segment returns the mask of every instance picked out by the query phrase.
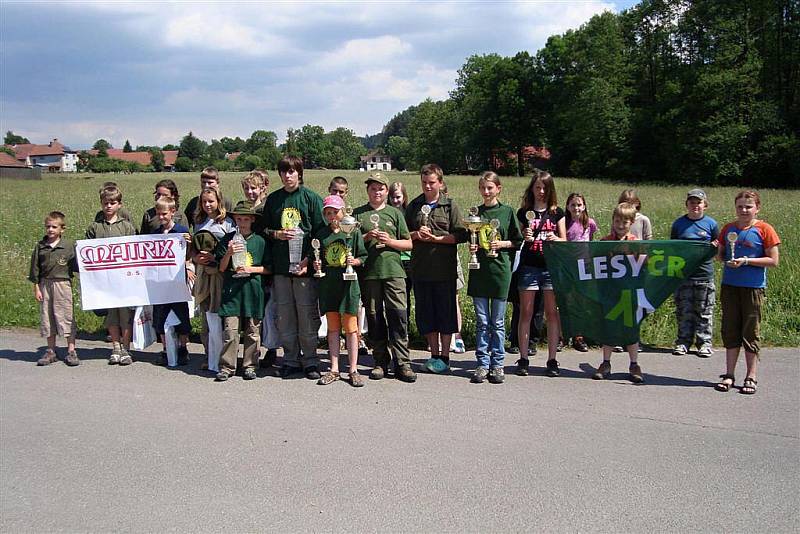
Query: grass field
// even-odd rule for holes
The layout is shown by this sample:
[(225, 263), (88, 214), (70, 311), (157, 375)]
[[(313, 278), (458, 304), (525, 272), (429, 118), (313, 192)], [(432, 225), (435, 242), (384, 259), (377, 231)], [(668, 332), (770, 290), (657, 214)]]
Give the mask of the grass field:
[[(43, 234), (43, 216), (56, 208), (67, 214), (67, 237), (80, 239), (99, 208), (98, 191), (104, 181), (117, 181), (123, 192), (123, 204), (130, 211), (137, 226), (145, 210), (152, 205), (153, 183), (165, 177), (175, 180), (185, 203), (198, 192), (199, 180), (197, 173), (142, 173), (127, 175), (45, 175), (42, 181), (3, 180), (0, 185), (0, 247), (5, 259), (0, 265), (0, 326), (19, 326), (34, 327), (38, 325), (38, 307), (27, 278), (31, 253), (36, 242)], [(766, 345), (800, 346), (800, 265), (798, 261), (798, 217), (794, 207), (800, 204), (800, 191), (760, 190), (762, 205), (760, 217), (774, 226), (782, 239), (780, 267), (768, 271), (768, 294), (762, 327), (762, 334)], [(672, 221), (684, 213), (686, 186), (644, 185), (637, 188), (643, 206), (641, 211), (652, 220), (655, 239), (667, 239)], [(617, 182), (557, 178), (556, 183), (561, 206), (570, 192), (576, 191), (585, 194), (590, 214), (598, 223), (601, 235), (608, 232), (610, 215), (619, 193), (631, 185)], [(673, 342), (675, 331), (674, 308), (669, 300), (644, 322), (642, 336), (645, 343), (667, 346)], [(356, 171), (305, 171), (305, 184), (322, 195), (331, 177), (340, 173), (351, 180), (350, 204), (355, 207), (366, 201), (364, 174)], [(722, 225), (733, 219), (733, 201), (737, 188), (706, 188), (711, 203), (707, 212)], [(473, 176), (447, 176), (446, 180), (451, 195), (462, 208), (478, 204), (477, 178)], [(516, 208), (529, 178), (508, 177), (503, 179), (502, 201)], [(474, 341), (474, 316), (470, 299), (462, 293), (461, 300), (464, 323), (462, 333), (468, 345)], [(237, 200), (242, 198), (239, 181), (244, 173), (223, 173), (222, 184), (223, 194)], [(405, 182), (412, 198), (420, 193), (418, 174), (389, 172), (387, 178)], [(77, 311), (78, 325), (82, 331), (98, 332), (102, 321), (90, 312)], [(270, 173), (272, 180), (270, 191), (279, 186), (278, 174)], [(715, 322), (715, 339), (719, 342), (719, 305)], [(460, 252), (464, 267), (469, 253), (463, 245)], [(76, 290), (76, 303), (81, 302)]]

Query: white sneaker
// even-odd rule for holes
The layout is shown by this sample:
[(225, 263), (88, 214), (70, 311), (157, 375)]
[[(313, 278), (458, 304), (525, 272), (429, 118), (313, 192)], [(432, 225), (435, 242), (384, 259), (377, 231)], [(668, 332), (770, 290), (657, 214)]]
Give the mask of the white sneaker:
[(714, 352), (712, 346), (709, 344), (703, 344), (699, 349), (697, 353), (699, 355), (698, 356), (706, 358), (711, 356)]
[(686, 355), (687, 353), (687, 348), (685, 345), (681, 344), (676, 344), (672, 352), (673, 355)]

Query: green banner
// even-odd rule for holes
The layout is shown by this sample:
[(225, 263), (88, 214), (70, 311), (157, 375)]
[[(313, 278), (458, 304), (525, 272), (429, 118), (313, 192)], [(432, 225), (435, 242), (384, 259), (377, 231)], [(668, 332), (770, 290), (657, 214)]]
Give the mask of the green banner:
[(580, 335), (607, 345), (628, 345), (638, 341), (641, 321), (667, 299), (684, 280), (693, 274), (697, 267), (715, 255), (717, 249), (705, 242), (678, 240), (656, 241), (545, 242), (544, 252), (553, 283), (561, 320), (564, 338)]

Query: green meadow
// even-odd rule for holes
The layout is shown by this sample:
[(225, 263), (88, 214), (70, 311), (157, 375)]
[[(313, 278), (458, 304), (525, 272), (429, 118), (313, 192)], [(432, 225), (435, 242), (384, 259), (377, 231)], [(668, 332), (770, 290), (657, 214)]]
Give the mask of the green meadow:
[[(31, 253), (35, 244), (43, 236), (43, 218), (48, 211), (59, 210), (67, 215), (67, 238), (80, 239), (99, 208), (98, 190), (105, 181), (116, 181), (123, 192), (123, 204), (131, 213), (134, 224), (138, 225), (144, 211), (152, 204), (154, 182), (169, 177), (177, 183), (184, 204), (199, 191), (198, 173), (81, 174), (47, 175), (40, 181), (2, 180), (0, 184), (0, 250), (5, 258), (0, 264), (0, 327), (36, 327), (38, 323), (38, 306), (33, 297), (32, 285), (27, 279)], [(800, 265), (798, 261), (798, 218), (796, 208), (800, 203), (800, 190), (761, 189), (762, 207), (759, 217), (773, 225), (782, 239), (780, 266), (768, 272), (767, 297), (762, 326), (762, 335), (766, 345), (800, 346)], [(600, 227), (600, 235), (608, 233), (611, 212), (621, 191), (632, 186), (623, 182), (556, 178), (559, 202), (561, 206), (570, 192), (581, 192), (586, 198), (589, 211)], [(687, 186), (647, 184), (635, 187), (642, 201), (642, 212), (652, 220), (655, 239), (667, 239), (672, 221), (683, 213)], [(643, 323), (642, 338), (646, 344), (669, 346), (674, 341), (675, 330), (674, 307), (668, 301)], [(350, 180), (349, 204), (355, 207), (366, 201), (364, 181), (366, 174), (356, 171), (310, 171), (305, 172), (305, 185), (324, 195), (331, 177), (341, 174)], [(723, 187), (705, 187), (710, 203), (707, 213), (722, 225), (733, 219), (733, 199), (739, 188)], [(476, 176), (446, 176), (450, 194), (463, 209), (480, 203)], [(516, 208), (529, 179), (522, 177), (504, 177), (501, 201)], [(469, 346), (474, 340), (474, 315), (470, 299), (462, 291), (461, 304), (464, 321), (462, 333)], [(243, 198), (239, 182), (244, 173), (232, 172), (222, 174), (222, 193), (236, 200)], [(419, 177), (415, 173), (385, 172), (389, 180), (405, 182), (411, 198), (420, 194)], [(78, 329), (95, 334), (102, 329), (100, 317), (77, 309)], [(277, 173), (271, 172), (270, 192), (280, 185)], [(468, 253), (465, 246), (460, 246), (460, 253), (465, 272)], [(719, 343), (719, 306), (716, 307), (715, 338)], [(76, 308), (80, 307), (78, 284), (75, 284)], [(412, 325), (412, 336), (417, 337), (416, 328)]]

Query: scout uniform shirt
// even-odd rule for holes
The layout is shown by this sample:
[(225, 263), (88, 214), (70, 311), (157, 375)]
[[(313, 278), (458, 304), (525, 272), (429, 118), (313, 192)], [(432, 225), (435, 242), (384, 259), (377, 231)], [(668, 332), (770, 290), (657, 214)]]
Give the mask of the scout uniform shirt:
[(46, 237), (37, 243), (32, 255), (28, 280), (37, 284), (43, 280), (70, 280), (73, 273), (77, 271), (74, 241), (62, 237), (54, 247), (47, 244)]
[[(490, 207), (482, 205), (478, 208), (478, 215), (487, 222), (478, 232), (478, 258), (480, 269), (470, 271), (467, 294), (472, 297), (494, 298), (507, 300), (511, 279), (511, 269), (515, 255), (523, 240), (513, 208), (503, 204), (499, 203)], [(500, 224), (497, 230), (499, 241), (511, 241), (513, 248), (497, 250), (498, 256), (493, 258), (486, 255), (490, 248), (491, 226), (487, 223), (493, 219), (497, 219)]]
[(132, 223), (118, 216), (116, 222), (110, 223), (105, 220), (92, 222), (86, 232), (86, 239), (119, 237), (124, 236), (136, 235), (136, 230)]
[[(358, 280), (344, 280), (342, 276), (346, 268), (347, 248), (348, 244), (352, 247), (351, 252), (353, 257), (363, 262), (367, 258), (367, 254), (362, 236), (359, 231), (354, 231), (348, 240), (344, 232), (335, 232), (327, 225), (317, 233), (316, 237), (320, 242), (320, 259), (322, 263), (322, 270), (327, 275), (319, 279), (319, 308), (321, 313), (334, 312), (353, 315), (357, 314), (360, 301), (360, 290)], [(309, 260), (309, 271), (313, 273), (313, 253)]]
[[(234, 278), (235, 270), (232, 258), (223, 274), (223, 285), (220, 308), (217, 313), (222, 317), (245, 317), (262, 320), (265, 308), (264, 293), (261, 284), (261, 275), (250, 273), (249, 277)], [(247, 266), (262, 266), (266, 243), (261, 236), (252, 233), (246, 237), (247, 259)], [(214, 254), (219, 264), (228, 249), (228, 244), (236, 234), (231, 232), (223, 238), (216, 247)]]
[[(276, 231), (288, 229), (299, 226), (304, 233), (302, 257), (309, 256), (311, 236), (317, 233), (326, 226), (322, 213), (322, 198), (317, 194), (301, 185), (294, 192), (288, 192), (282, 188), (275, 191), (267, 197), (262, 216), (262, 220), (258, 222), (268, 236)], [(289, 240), (270, 239), (270, 266), (272, 274), (289, 275)], [(303, 276), (311, 276), (310, 270)]]
[[(433, 235), (438, 236), (450, 234), (454, 234), (456, 238), (456, 244), (446, 244), (414, 240), (411, 259), (412, 275), (414, 280), (425, 281), (445, 281), (457, 279), (457, 243), (465, 242), (468, 238), (468, 233), (462, 222), (460, 210), (456, 204), (444, 194), (440, 194), (438, 201), (433, 207), (428, 217), (428, 225)], [(410, 232), (417, 231), (423, 224), (423, 216), (420, 210), (426, 202), (423, 193), (410, 202), (406, 211), (406, 222)]]
[[(363, 280), (382, 280), (394, 278), (407, 278), (402, 264), (400, 251), (388, 246), (377, 248), (378, 240), (372, 239), (365, 243), (367, 254), (366, 263), (359, 277)], [(371, 214), (378, 214), (380, 218), (377, 226), (380, 231), (388, 233), (392, 239), (405, 240), (411, 238), (407, 227), (403, 213), (395, 207), (386, 205), (380, 210), (373, 209), (368, 203), (354, 210), (353, 215), (360, 223), (360, 228), (362, 235), (374, 229), (374, 225), (370, 220)]]

